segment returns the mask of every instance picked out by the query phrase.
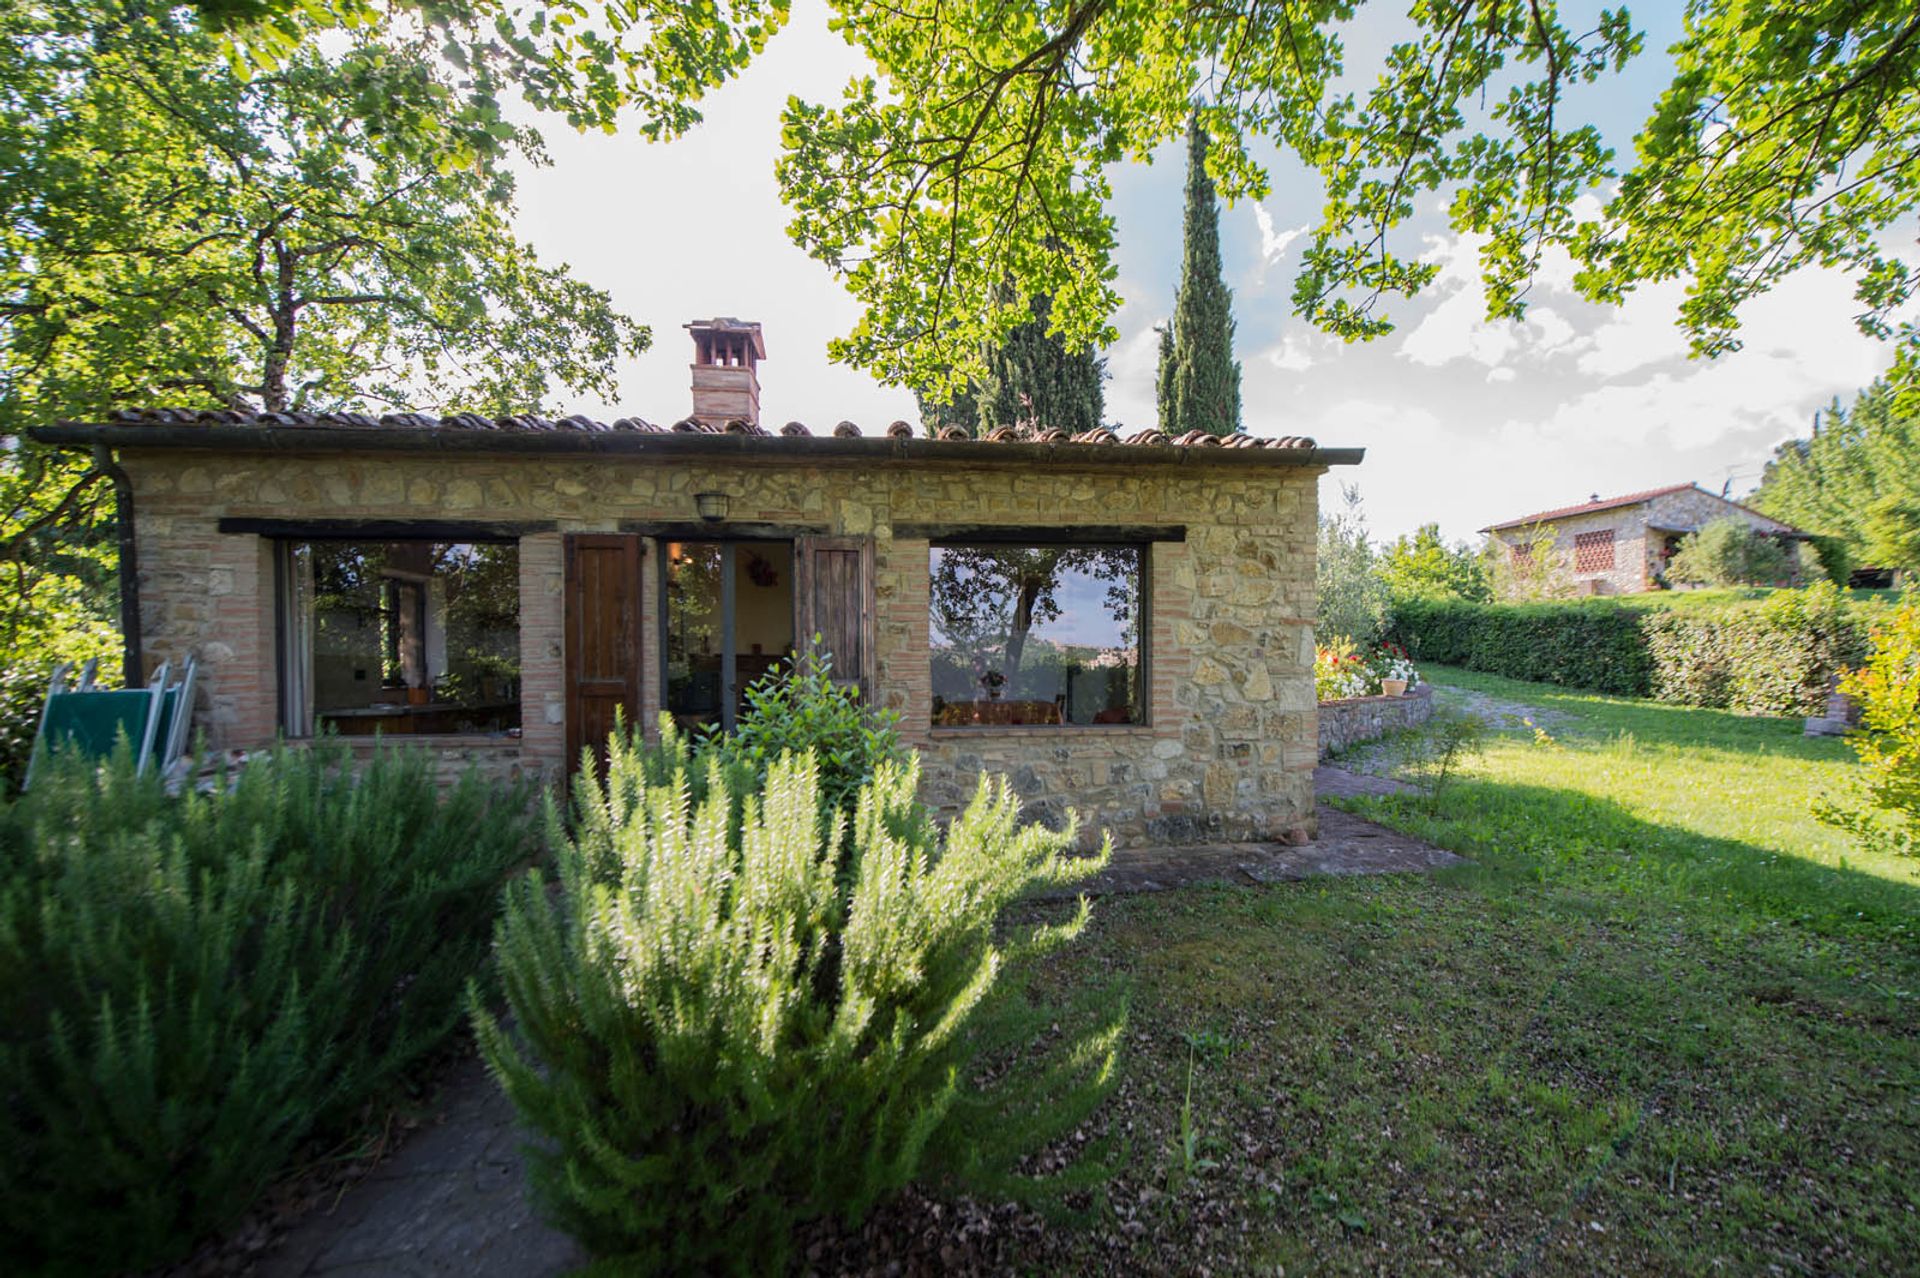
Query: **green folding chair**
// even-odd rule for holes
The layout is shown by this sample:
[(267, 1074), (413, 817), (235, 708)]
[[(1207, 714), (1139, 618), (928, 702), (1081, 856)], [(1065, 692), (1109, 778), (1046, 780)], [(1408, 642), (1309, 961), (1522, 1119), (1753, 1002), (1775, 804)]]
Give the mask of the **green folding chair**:
[[(70, 691), (64, 686), (67, 667), (63, 664), (54, 671), (43, 707), (40, 725), (22, 789), (29, 787), (43, 753), (76, 749), (95, 759), (109, 756), (123, 733), (134, 750), (136, 767), (143, 770), (152, 760), (166, 700), (169, 663), (162, 663), (145, 689), (100, 690), (92, 687), (93, 662), (83, 669), (79, 686)], [(169, 725), (169, 744), (191, 711), (175, 717)]]

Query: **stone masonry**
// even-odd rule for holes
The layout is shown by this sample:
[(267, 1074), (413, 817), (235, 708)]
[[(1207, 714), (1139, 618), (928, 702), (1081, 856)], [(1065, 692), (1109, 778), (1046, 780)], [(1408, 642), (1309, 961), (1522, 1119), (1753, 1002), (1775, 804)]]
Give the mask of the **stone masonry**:
[[(958, 810), (984, 770), (1010, 775), (1033, 815), (1059, 822), (1071, 805), (1083, 814), (1089, 841), (1104, 827), (1119, 841), (1152, 843), (1309, 838), (1314, 828), (1313, 771), (1318, 750), (1312, 677), (1316, 479), (1321, 469), (1024, 466), (1002, 462), (850, 464), (829, 459), (661, 460), (620, 456), (252, 454), (125, 448), (121, 460), (135, 487), (144, 654), (150, 664), (195, 653), (203, 665), (197, 721), (215, 748), (259, 748), (278, 732), (272, 552), (267, 538), (217, 532), (219, 518), (542, 521), (559, 527), (520, 538), (522, 739), (421, 738), (456, 767), (472, 762), (495, 774), (553, 781), (564, 774), (563, 535), (618, 531), (621, 522), (690, 520), (696, 491), (727, 492), (731, 520), (807, 526), (875, 539), (877, 702), (900, 713), (905, 737), (924, 754), (925, 797), (945, 813)], [(1149, 705), (1146, 725), (932, 729), (928, 641), (929, 542), (894, 537), (894, 524), (957, 522), (1030, 525), (1184, 524), (1186, 541), (1154, 543), (1147, 554)], [(643, 719), (650, 725), (658, 711), (657, 543), (647, 542), (643, 570)]]
[[(1655, 578), (1664, 571), (1669, 541), (1729, 515), (1741, 519), (1759, 532), (1791, 534), (1795, 529), (1693, 485), (1650, 493), (1645, 500), (1603, 507), (1589, 512), (1574, 508), (1535, 519), (1553, 529), (1556, 548), (1566, 561), (1578, 593), (1610, 595), (1637, 593), (1655, 589)], [(1577, 541), (1581, 534), (1613, 533), (1613, 567), (1582, 570), (1577, 561)], [(1493, 535), (1510, 546), (1530, 541), (1534, 520), (1518, 527), (1504, 526), (1491, 529)], [(1789, 541), (1790, 553), (1797, 553), (1797, 541)]]
[(1424, 683), (1399, 696), (1369, 696), (1321, 702), (1318, 707), (1318, 753), (1323, 760), (1358, 744), (1376, 740), (1391, 733), (1415, 727), (1428, 721), (1432, 716), (1434, 706), (1432, 686)]

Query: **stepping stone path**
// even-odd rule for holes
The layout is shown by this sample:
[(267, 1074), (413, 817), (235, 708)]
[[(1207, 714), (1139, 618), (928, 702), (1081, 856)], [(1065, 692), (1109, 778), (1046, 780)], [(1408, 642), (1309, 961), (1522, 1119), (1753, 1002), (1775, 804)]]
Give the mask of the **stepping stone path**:
[[(394, 1156), (346, 1191), (332, 1209), (305, 1217), (252, 1271), (256, 1278), (424, 1278), (429, 1275), (463, 1275), (469, 1278), (554, 1278), (585, 1264), (588, 1258), (574, 1241), (538, 1220), (526, 1198), (518, 1131), (511, 1106), (476, 1058), (459, 1063), (445, 1085), (443, 1117), (411, 1138)], [(1142, 893), (1204, 882), (1251, 884), (1283, 882), (1315, 876), (1418, 872), (1464, 863), (1455, 855), (1323, 804), (1318, 809), (1319, 835), (1311, 844), (1227, 843), (1191, 847), (1122, 849), (1090, 889), (1095, 893)], [(1321, 766), (1316, 772), (1316, 788), (1322, 796), (1345, 797), (1401, 792), (1410, 788), (1390, 779)]]

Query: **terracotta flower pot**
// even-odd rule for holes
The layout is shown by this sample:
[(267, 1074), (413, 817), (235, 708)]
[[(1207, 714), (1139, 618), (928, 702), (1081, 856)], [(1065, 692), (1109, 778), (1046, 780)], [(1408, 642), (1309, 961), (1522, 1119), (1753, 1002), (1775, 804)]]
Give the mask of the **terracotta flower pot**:
[(1404, 696), (1408, 689), (1408, 681), (1399, 679), (1382, 679), (1382, 695), (1392, 697)]

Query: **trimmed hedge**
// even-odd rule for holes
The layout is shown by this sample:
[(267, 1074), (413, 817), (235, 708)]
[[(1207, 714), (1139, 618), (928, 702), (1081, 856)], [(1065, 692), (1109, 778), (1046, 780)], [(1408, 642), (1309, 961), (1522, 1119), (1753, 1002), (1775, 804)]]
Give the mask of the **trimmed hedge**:
[(1639, 612), (1605, 605), (1541, 603), (1513, 604), (1474, 604), (1459, 600), (1407, 600), (1397, 603), (1393, 625), (1396, 638), (1413, 658), (1521, 679), (1620, 695), (1647, 696), (1652, 689), (1652, 664)]
[(1682, 608), (1626, 607), (1615, 601), (1481, 605), (1452, 600), (1405, 600), (1397, 607), (1395, 637), (1416, 659), (1613, 695), (1646, 696), (1673, 703), (1779, 716), (1819, 714), (1833, 676), (1863, 660), (1868, 648), (1869, 618), (1832, 586), (1823, 584), (1800, 590), (1782, 590), (1758, 600)]

